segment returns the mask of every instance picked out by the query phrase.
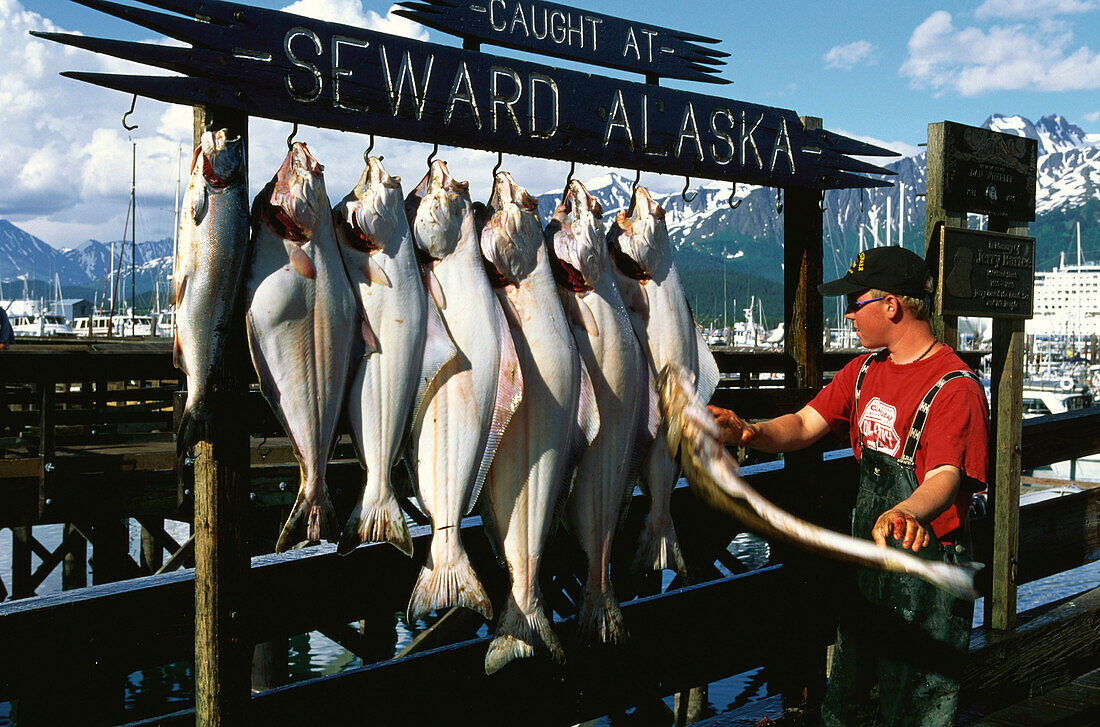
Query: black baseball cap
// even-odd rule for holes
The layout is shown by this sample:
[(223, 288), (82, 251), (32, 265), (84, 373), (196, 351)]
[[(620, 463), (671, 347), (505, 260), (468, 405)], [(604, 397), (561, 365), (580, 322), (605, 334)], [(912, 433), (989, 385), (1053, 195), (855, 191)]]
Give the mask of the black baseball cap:
[(930, 275), (925, 260), (915, 253), (902, 247), (889, 246), (872, 248), (860, 253), (842, 278), (818, 286), (819, 292), (825, 296), (850, 295), (873, 289), (924, 300), (930, 294), (928, 286)]

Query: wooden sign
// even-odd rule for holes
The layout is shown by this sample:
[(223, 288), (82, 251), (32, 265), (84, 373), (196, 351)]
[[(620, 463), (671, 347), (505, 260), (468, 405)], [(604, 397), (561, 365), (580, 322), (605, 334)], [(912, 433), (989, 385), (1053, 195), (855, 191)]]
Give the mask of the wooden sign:
[(177, 77), (65, 72), (70, 77), (168, 102), (226, 107), (251, 115), (316, 126), (470, 148), (638, 170), (774, 186), (820, 189), (889, 186), (888, 182), (856, 173), (887, 174), (891, 172), (846, 155), (897, 156), (893, 152), (823, 130), (806, 130), (794, 111), (598, 76), (485, 54), (218, 0), (150, 0), (150, 4), (201, 19), (197, 20), (99, 0), (80, 2), (194, 45), (190, 48), (50, 33), (34, 33), (44, 38), (185, 74)]
[(1030, 319), (1033, 315), (1035, 238), (1014, 235), (940, 226), (939, 294), (942, 314), (949, 315)]
[(1037, 156), (1037, 140), (951, 122), (944, 122), (943, 207), (948, 210), (1003, 216), (1013, 220), (1035, 220)]
[(649, 77), (665, 77), (722, 84), (731, 83), (715, 75), (730, 54), (707, 47), (703, 44), (717, 44), (718, 40), (582, 10), (571, 6), (527, 0), (407, 0), (395, 13), (437, 30), (474, 41), (645, 74)]

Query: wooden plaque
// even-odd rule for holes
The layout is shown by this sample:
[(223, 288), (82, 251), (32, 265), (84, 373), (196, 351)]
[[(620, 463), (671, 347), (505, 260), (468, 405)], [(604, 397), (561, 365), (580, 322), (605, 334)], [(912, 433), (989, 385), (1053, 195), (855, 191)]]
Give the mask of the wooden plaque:
[(1037, 158), (1037, 140), (951, 122), (944, 122), (943, 207), (954, 212), (970, 212), (1006, 217), (1010, 219), (1034, 221), (1035, 217)]

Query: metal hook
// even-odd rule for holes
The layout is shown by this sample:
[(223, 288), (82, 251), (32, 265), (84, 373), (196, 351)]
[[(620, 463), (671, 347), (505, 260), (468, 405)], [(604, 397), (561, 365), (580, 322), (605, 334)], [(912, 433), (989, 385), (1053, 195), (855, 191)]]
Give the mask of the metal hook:
[(134, 112), (137, 98), (136, 92), (133, 96), (131, 105), (129, 111), (123, 114), (122, 119), (122, 125), (125, 130), (131, 131), (140, 127), (136, 124), (131, 126), (127, 124), (127, 118)]
[(266, 456), (273, 450), (269, 448), (266, 452), (262, 448), (265, 443), (266, 445), (267, 435), (265, 434), (260, 442), (256, 448), (262, 462), (266, 460)]
[(822, 212), (826, 211), (828, 209), (825, 202), (825, 190), (822, 190), (819, 202), (819, 207)]
[(640, 182), (641, 173), (640, 168), (637, 171), (632, 187), (632, 194), (636, 192)]
[(370, 141), (369, 145), (363, 155), (364, 161), (366, 164), (369, 160), (370, 155), (375, 145), (375, 138), (374, 134), (370, 134)]
[(291, 134), (287, 138), (287, 146), (288, 150), (293, 149), (293, 141), (298, 131), (298, 123), (294, 122)]
[(575, 161), (571, 161), (569, 170), (566, 181), (566, 188), (573, 181), (575, 170)]
[(494, 182), (497, 173), (502, 165), (502, 152), (498, 151), (498, 155), (496, 164), (492, 171), (492, 175)]
[(744, 199), (737, 199), (736, 202), (734, 201), (736, 196), (736, 181), (732, 185), (731, 194), (728, 200), (728, 204), (731, 209), (736, 209), (740, 206)]
[(776, 188), (776, 210), (777, 214), (782, 214), (783, 210), (782, 192), (782, 188)]
[(682, 196), (683, 200), (687, 203), (691, 203), (697, 196), (698, 192), (693, 193), (689, 198), (688, 195), (688, 191), (690, 183), (690, 177), (685, 177), (685, 186), (682, 192)]
[(430, 169), (435, 158), (438, 152), (438, 143), (433, 144), (433, 148), (432, 152), (428, 155), (427, 160), (427, 164)]

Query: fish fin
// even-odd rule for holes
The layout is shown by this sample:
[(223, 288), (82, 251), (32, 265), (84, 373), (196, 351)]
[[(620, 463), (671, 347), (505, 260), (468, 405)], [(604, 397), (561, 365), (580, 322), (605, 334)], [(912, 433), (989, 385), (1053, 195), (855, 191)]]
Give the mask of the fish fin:
[(519, 358), (514, 343), (506, 318), (502, 311), (498, 318), (498, 333), (500, 341), (500, 361), (496, 393), (491, 422), (484, 452), (472, 490), (464, 511), (467, 515), (473, 510), (502, 437), (513, 415), (522, 401), (523, 389), (523, 381)]
[(360, 316), (359, 331), (364, 347), (364, 351), (363, 356), (365, 357), (378, 352), (380, 348), (377, 338), (364, 311), (360, 308)]
[(195, 225), (199, 225), (204, 218), (207, 210), (207, 203), (208, 191), (206, 185), (202, 184), (200, 193), (199, 191), (192, 200), (191, 215)]
[(629, 312), (643, 321), (649, 321), (649, 297), (645, 285), (645, 281), (638, 281), (622, 276), (617, 277), (625, 282), (619, 288), (625, 305)]
[(179, 282), (175, 285), (175, 303), (177, 311), (181, 304), (185, 293), (188, 280), (188, 276), (185, 274), (180, 276)]
[(174, 335), (173, 352), (173, 363), (174, 367), (184, 372), (185, 375), (189, 375), (187, 365), (179, 338), (179, 333), (177, 328)]
[[(458, 349), (444, 323), (439, 310), (431, 299), (429, 298), (427, 308), (426, 336), (417, 392), (414, 400), (413, 415), (409, 422), (420, 421), (426, 394), (433, 382), (446, 365), (456, 357)], [(415, 467), (409, 466), (410, 473), (414, 473)]]
[(581, 445), (586, 448), (594, 441), (600, 430), (600, 418), (594, 386), (587, 367), (578, 356), (580, 383), (578, 395), (577, 424), (581, 439)]
[(577, 308), (580, 315), (581, 323), (591, 338), (599, 337), (599, 328), (593, 313), (587, 303), (583, 298), (577, 297)]
[(320, 482), (317, 488), (319, 496), (316, 502), (306, 501), (304, 486), (300, 488), (290, 514), (280, 533), (276, 546), (276, 554), (308, 544), (318, 543), (322, 540), (334, 541), (339, 530), (334, 511), (325, 482)]
[(492, 619), (493, 610), (489, 597), (464, 551), (459, 551), (457, 561), (442, 563), (430, 559), (431, 567), (426, 565), (421, 570), (411, 595), (407, 610), (408, 623), (412, 623), (434, 611), (460, 606), (481, 614), (487, 621)]
[(210, 412), (203, 402), (199, 401), (191, 408), (184, 411), (177, 434), (177, 456), (182, 459), (188, 450), (200, 441), (209, 441), (212, 436), (215, 422)]
[(517, 328), (521, 328), (521, 317), (512, 300), (504, 289), (497, 289), (497, 297), (501, 304), (501, 306), (510, 326)]
[(620, 645), (626, 641), (628, 634), (624, 624), (621, 609), (613, 590), (609, 587), (607, 591), (601, 591), (597, 589), (586, 589), (577, 617), (577, 637), (583, 644), (603, 644)]
[(580, 294), (567, 290), (559, 289), (564, 308), (573, 326), (584, 331), (592, 338), (599, 337), (599, 327), (591, 310)]
[(720, 373), (714, 356), (699, 330), (698, 326), (694, 326), (696, 335), (698, 366), (699, 374), (697, 380), (697, 390), (700, 397), (705, 403), (710, 400), (719, 383)]
[(370, 284), (375, 284), (392, 289), (392, 284), (387, 274), (384, 269), (373, 256), (374, 255), (367, 253), (364, 272)]
[(440, 311), (446, 310), (446, 297), (442, 287), (432, 267), (428, 266), (425, 269), (426, 284), (431, 297)]
[(409, 557), (413, 557), (413, 543), (402, 511), (388, 484), (384, 482), (378, 483), (384, 489), (380, 498), (377, 493), (367, 492), (371, 485), (369, 481), (364, 486), (364, 494), (355, 506), (340, 538), (338, 550), (341, 554), (349, 553), (361, 544), (372, 542), (388, 542)]
[(496, 627), (493, 639), (490, 643), (485, 657), (484, 666), (487, 675), (493, 674), (515, 659), (535, 656), (537, 646), (544, 645), (549, 651), (551, 658), (558, 663), (564, 663), (565, 659), (564, 651), (559, 640), (542, 608), (540, 600), (536, 600), (534, 610), (530, 613), (523, 613), (510, 593), (507, 605)]
[(291, 243), (290, 250), (289, 260), (291, 268), (300, 275), (311, 280), (316, 278), (316, 271), (312, 261), (308, 255), (304, 252), (299, 245)]

